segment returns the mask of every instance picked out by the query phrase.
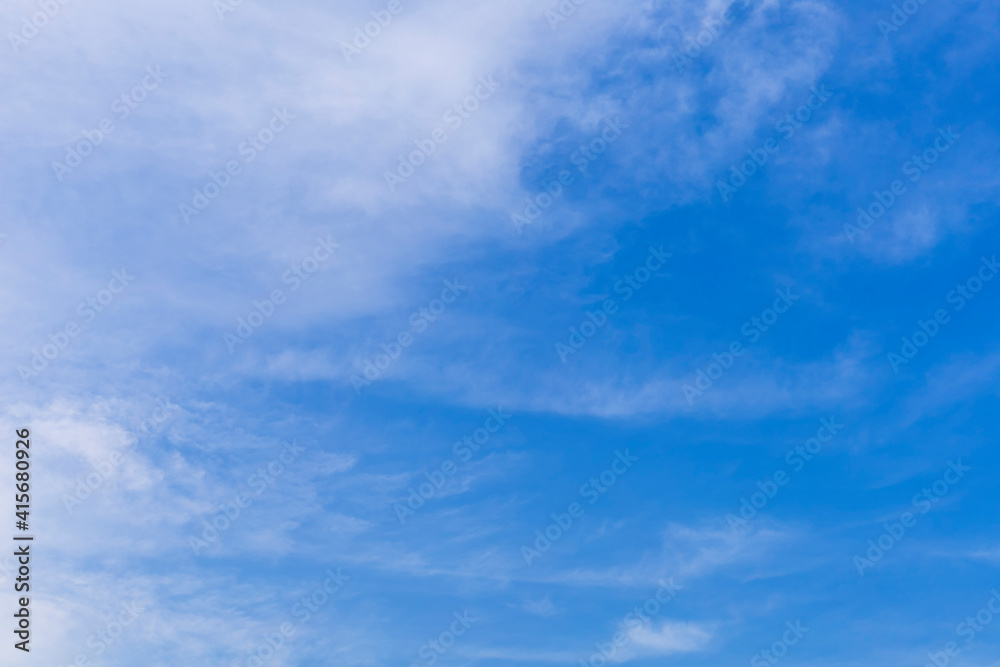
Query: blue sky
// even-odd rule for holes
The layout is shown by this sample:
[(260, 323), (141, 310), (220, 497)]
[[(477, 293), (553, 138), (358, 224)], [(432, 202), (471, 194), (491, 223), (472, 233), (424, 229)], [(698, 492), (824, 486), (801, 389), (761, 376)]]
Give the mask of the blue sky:
[[(368, 2), (11, 2), (0, 11), (4, 28), (0, 237), (4, 365), (0, 424), (33, 430), (33, 655), (3, 645), (3, 665), (594, 665), (1000, 665), (1000, 547), (992, 501), (998, 491), (996, 309), (1000, 299), (997, 186), (1000, 163), (995, 2), (934, 0), (907, 3), (798, 1)], [(2, 558), (3, 609), (13, 611), (11, 558)]]

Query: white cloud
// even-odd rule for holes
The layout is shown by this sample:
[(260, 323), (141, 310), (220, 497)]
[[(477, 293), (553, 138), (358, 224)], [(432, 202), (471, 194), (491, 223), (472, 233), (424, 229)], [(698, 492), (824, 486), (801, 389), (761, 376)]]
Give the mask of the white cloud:
[(667, 656), (701, 651), (708, 647), (713, 635), (709, 627), (698, 623), (680, 622), (667, 620), (649, 627), (645, 626), (625, 631), (629, 641), (611, 661), (618, 663), (623, 663), (642, 658)]
[(547, 595), (538, 600), (525, 600), (523, 604), (524, 610), (530, 614), (543, 617), (549, 617), (557, 615), (559, 612), (548, 595)]

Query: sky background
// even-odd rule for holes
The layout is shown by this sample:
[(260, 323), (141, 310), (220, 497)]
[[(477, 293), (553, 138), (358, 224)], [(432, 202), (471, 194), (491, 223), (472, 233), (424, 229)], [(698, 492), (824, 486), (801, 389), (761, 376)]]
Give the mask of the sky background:
[[(210, 666), (429, 665), (868, 665), (1000, 665), (1000, 617), (967, 625), (1000, 588), (997, 308), (1000, 280), (977, 283), (1000, 254), (997, 3), (931, 0), (895, 17), (891, 2), (796, 0), (558, 2), (413, 0), (357, 2), (42, 0), (10, 0), (1, 7), (0, 140), (1, 432), (12, 453), (16, 428), (32, 431), (32, 652), (15, 651), (9, 626), (0, 653), (4, 665)], [(386, 180), (439, 127), (447, 138), (401, 183)], [(862, 235), (855, 221), (898, 181), (904, 190)], [(279, 288), (283, 302), (244, 340), (239, 324)], [(306, 617), (299, 605), (330, 578), (340, 571), (341, 587)], [(13, 559), (0, 555), (3, 617), (14, 611)], [(392, 18), (362, 50), (344, 52), (373, 14)], [(610, 299), (613, 313), (586, 339), (571, 337)], [(195, 216), (188, 212), (213, 176), (227, 185)], [(0, 480), (13, 535), (13, 453)], [(654, 598), (664, 582), (676, 592), (647, 616), (626, 615)], [(913, 160), (936, 142), (948, 148), (915, 172)], [(87, 155), (66, 172), (54, 165), (82, 145)], [(412, 342), (393, 359), (379, 357), (402, 333)], [(242, 494), (252, 501), (231, 521), (222, 509)], [(87, 143), (106, 118), (114, 127), (95, 147)], [(936, 335), (909, 350), (921, 322)], [(273, 138), (260, 151), (246, 148), (253, 135)], [(456, 128), (454, 106), (474, 105)]]

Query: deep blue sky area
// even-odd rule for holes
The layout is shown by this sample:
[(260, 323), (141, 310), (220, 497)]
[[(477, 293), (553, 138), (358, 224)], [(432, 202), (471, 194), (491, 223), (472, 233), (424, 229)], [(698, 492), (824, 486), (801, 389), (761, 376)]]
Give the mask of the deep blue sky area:
[[(537, 2), (180, 0), (146, 3), (13, 0), (2, 7), (0, 227), (3, 434), (32, 430), (32, 652), (3, 644), (0, 665), (280, 667), (345, 666), (629, 666), (1000, 667), (1000, 583), (997, 308), (1000, 303), (1000, 79), (1000, 4), (985, 1), (651, 0)], [(3, 613), (15, 611), (13, 558), (0, 556)], [(13, 498), (13, 473), (0, 475), (0, 498)]]

